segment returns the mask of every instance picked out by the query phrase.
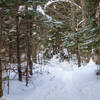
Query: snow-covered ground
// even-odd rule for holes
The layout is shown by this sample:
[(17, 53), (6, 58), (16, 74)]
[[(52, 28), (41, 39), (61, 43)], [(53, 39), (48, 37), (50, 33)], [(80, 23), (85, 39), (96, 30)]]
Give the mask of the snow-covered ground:
[(44, 70), (43, 74), (34, 74), (30, 80), (29, 86), (27, 87), (25, 87), (25, 82), (18, 82), (17, 80), (15, 81), (11, 81), (10, 84), (10, 95), (6, 95), (6, 92), (4, 98), (8, 100), (100, 100), (100, 80), (98, 76), (98, 80), (96, 74), (95, 76), (96, 70), (96, 66), (92, 59), (90, 61), (86, 66), (82, 66), (81, 68), (77, 68), (77, 66), (73, 63), (63, 62), (59, 62), (59, 60), (54, 57), (54, 58), (50, 59), (52, 60), (48, 64), (43, 67), (44, 69)]

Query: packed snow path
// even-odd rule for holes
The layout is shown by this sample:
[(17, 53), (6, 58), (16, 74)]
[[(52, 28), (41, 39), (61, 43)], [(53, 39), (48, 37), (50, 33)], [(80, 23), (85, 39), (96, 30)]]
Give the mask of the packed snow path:
[[(12, 100), (47, 100), (100, 100), (100, 79), (97, 80), (97, 76), (95, 74), (96, 68), (95, 64), (91, 61), (90, 62), (87, 66), (84, 66), (80, 68), (72, 68), (73, 65), (71, 65), (65, 62), (61, 63), (58, 63), (57, 60), (55, 64), (54, 62), (56, 61), (54, 59), (49, 65), (45, 66), (47, 69), (48, 73), (46, 73), (36, 76), (38, 75), (32, 77), (30, 84), (31, 85), (27, 88), (24, 87), (22, 83), (17, 84), (12, 82), (12, 88), (11, 92), (12, 92), (10, 96), (5, 96), (8, 98)], [(15, 91), (13, 90), (15, 87)]]

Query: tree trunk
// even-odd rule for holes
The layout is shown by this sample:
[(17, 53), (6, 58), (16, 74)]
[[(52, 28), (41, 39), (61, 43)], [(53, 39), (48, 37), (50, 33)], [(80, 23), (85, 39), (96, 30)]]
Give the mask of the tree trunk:
[(34, 43), (33, 52), (32, 56), (34, 64), (35, 63), (37, 63), (37, 43)]
[(29, 72), (31, 76), (32, 74), (32, 68), (33, 64), (32, 66), (31, 55), (31, 51), (30, 38), (31, 30), (29, 26), (31, 25), (29, 24), (31, 23), (27, 22), (27, 33), (26, 34), (27, 38), (27, 42), (26, 40), (27, 44), (26, 43), (27, 47), (27, 60), (29, 68)]
[(80, 53), (79, 44), (78, 40), (80, 39), (77, 39), (77, 46), (76, 51), (78, 63), (78, 67), (82, 66), (81, 65), (81, 60)]
[[(29, 42), (29, 54), (30, 52), (29, 57), (29, 62), (30, 74), (31, 76), (33, 74), (32, 70), (33, 64), (31, 58), (32, 49), (31, 51), (32, 48), (30, 42), (30, 41)], [(32, 34), (32, 23), (30, 21), (30, 29), (29, 40), (30, 40), (30, 38)]]
[(72, 23), (72, 27), (71, 28), (74, 33), (76, 30), (76, 20), (77, 22), (76, 17), (76, 8), (73, 3), (76, 1), (72, 0), (71, 0), (72, 4), (71, 2), (71, 11)]
[(86, 23), (86, 5), (84, 1), (85, 0), (81, 0), (80, 2), (82, 7), (82, 19), (83, 21), (82, 26), (85, 27)]
[(0, 59), (0, 97), (4, 96), (3, 95), (2, 82), (2, 69), (1, 58)]
[(26, 86), (28, 86), (28, 62), (26, 68), (26, 69), (25, 73), (26, 71)]
[[(0, 56), (0, 97), (4, 96), (3, 95), (2, 82), (2, 65), (1, 58), (1, 54)], [(0, 18), (0, 23), (1, 21), (0, 26), (0, 47), (1, 45), (0, 50), (1, 50), (3, 45), (2, 44), (2, 18)]]
[[(75, 9), (76, 9), (74, 5), (72, 4), (76, 1), (72, 0), (70, 1), (72, 1), (71, 8), (72, 22), (72, 29), (73, 33), (76, 33), (78, 30), (77, 23), (77, 21), (76, 14), (77, 16), (76, 11)], [(75, 52), (76, 50), (76, 54), (78, 62), (78, 67), (82, 66), (81, 65), (81, 60), (79, 46), (79, 38), (77, 36), (76, 44), (77, 46)]]
[(11, 60), (12, 56), (12, 42), (11, 44), (12, 39), (9, 35), (10, 44), (9, 42), (9, 61), (11, 64), (12, 60), (12, 58)]
[(96, 21), (99, 28), (100, 26), (100, 1), (99, 4), (97, 8), (96, 15)]
[(19, 77), (19, 81), (22, 81), (22, 74), (21, 67), (20, 54), (20, 40), (19, 35), (20, 37), (19, 33), (20, 35), (19, 28), (19, 20), (17, 15), (16, 20), (16, 30), (17, 34), (16, 32), (17, 38), (16, 42), (17, 40), (17, 58), (18, 70)]

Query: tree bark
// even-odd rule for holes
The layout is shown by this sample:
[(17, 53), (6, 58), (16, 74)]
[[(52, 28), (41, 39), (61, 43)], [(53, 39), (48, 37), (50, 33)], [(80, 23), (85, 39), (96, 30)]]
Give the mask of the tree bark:
[(73, 3), (76, 1), (72, 0), (71, 0), (72, 4), (71, 2), (71, 11), (72, 23), (72, 27), (71, 28), (74, 33), (76, 30), (76, 20), (77, 22), (76, 17), (76, 8)]
[(16, 44), (17, 48), (17, 58), (18, 70), (19, 77), (19, 81), (22, 81), (22, 75), (21, 66), (20, 53), (20, 39), (19, 35), (20, 37), (19, 24), (19, 20), (17, 15), (16, 20), (16, 29), (17, 41), (16, 39), (17, 43), (17, 46)]
[(96, 15), (96, 21), (99, 28), (100, 26), (100, 1), (99, 4), (97, 8)]
[(82, 20), (84, 20), (82, 24), (83, 27), (85, 27), (86, 23), (86, 5), (84, 1), (85, 0), (81, 0), (80, 2), (82, 7)]
[(12, 39), (10, 35), (9, 37), (10, 42), (9, 45), (9, 60), (10, 64), (12, 61), (11, 56), (12, 58), (12, 42), (11, 44)]
[(0, 59), (0, 97), (4, 96), (3, 95), (2, 82), (2, 69), (1, 58)]
[(27, 61), (26, 71), (25, 69), (26, 77), (26, 86), (28, 86), (28, 63)]
[(32, 68), (33, 64), (32, 66), (31, 55), (31, 50), (30, 39), (31, 29), (30, 22), (27, 22), (27, 34), (26, 32), (27, 40), (26, 39), (27, 44), (26, 42), (27, 48), (27, 60), (29, 68), (29, 72), (31, 76), (32, 74)]
[(81, 61), (80, 52), (79, 43), (78, 39), (79, 41), (79, 39), (77, 37), (77, 46), (76, 51), (78, 63), (78, 67), (82, 66), (81, 65)]
[[(73, 4), (75, 1), (74, 0), (70, 0), (72, 1), (71, 8), (72, 22), (72, 29), (73, 33), (76, 33), (78, 30), (77, 23), (77, 21), (76, 14), (77, 16), (76, 11), (75, 9), (76, 9)], [(82, 66), (81, 65), (81, 59), (80, 55), (79, 42), (79, 38), (77, 36), (76, 44), (77, 46), (75, 52), (76, 50), (76, 54), (78, 62), (78, 67)]]
[[(0, 97), (4, 96), (3, 95), (2, 82), (2, 65), (1, 58), (1, 54), (0, 56)], [(0, 47), (1, 45), (0, 51), (3, 45), (2, 44), (2, 19), (0, 17), (0, 23), (1, 21), (0, 26)]]

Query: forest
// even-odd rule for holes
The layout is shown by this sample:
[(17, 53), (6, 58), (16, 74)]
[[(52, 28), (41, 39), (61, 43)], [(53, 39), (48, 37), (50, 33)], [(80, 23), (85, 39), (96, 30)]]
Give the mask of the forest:
[[(78, 90), (73, 89), (71, 88), (68, 92), (67, 82), (75, 81), (77, 86), (83, 76), (86, 77), (90, 77), (83, 82), (91, 79), (91, 82), (87, 84), (92, 87), (93, 80), (89, 75), (95, 80), (96, 78), (99, 79), (100, 71), (100, 0), (0, 0), (0, 96), (1, 98), (5, 97), (7, 99), (0, 99), (1, 100), (22, 100), (23, 95), (18, 98), (21, 93), (28, 97), (27, 93), (29, 94), (31, 90), (25, 94), (21, 92), (17, 88), (26, 88), (22, 90), (27, 92), (29, 88), (32, 88), (31, 85), (33, 84), (33, 97), (23, 99), (23, 100), (81, 100), (80, 96), (75, 97), (74, 93), (70, 93), (69, 91), (74, 91), (77, 95), (81, 95)], [(61, 85), (62, 87), (63, 82), (61, 83), (59, 79), (61, 79), (64, 78), (64, 82), (66, 79), (65, 89), (62, 93), (58, 92), (55, 92), (54, 98), (52, 95), (47, 96), (45, 89), (43, 93), (41, 91), (45, 88), (51, 87), (55, 84), (53, 89), (57, 91), (56, 83), (59, 89)], [(91, 97), (87, 98), (83, 98), (82, 100), (99, 100), (100, 96), (93, 91), (93, 93), (87, 94)], [(95, 88), (95, 91), (100, 91), (100, 85), (100, 81), (96, 82), (98, 83), (94, 82), (94, 87), (98, 86), (99, 88)], [(54, 82), (54, 83), (50, 84), (47, 82), (49, 79)], [(69, 94), (68, 96), (64, 94), (66, 90)], [(60, 95), (60, 93), (62, 97), (57, 98), (56, 95)], [(87, 91), (92, 92), (87, 88), (84, 93)], [(71, 99), (69, 95), (73, 95), (73, 98)], [(90, 71), (92, 74), (85, 74)], [(14, 95), (12, 91), (17, 91)], [(75, 88), (74, 83), (71, 87)], [(42, 84), (47, 84), (47, 87)], [(42, 87), (40, 90), (41, 92), (39, 92), (39, 88)], [(89, 94), (93, 94), (94, 98), (93, 97)], [(81, 72), (85, 72), (82, 74), (81, 78)], [(36, 89), (36, 93), (34, 87), (37, 87)], [(40, 98), (37, 97), (41, 94)], [(89, 65), (91, 67), (85, 67)], [(61, 68), (64, 71), (60, 71)], [(76, 71), (80, 71), (78, 74)], [(48, 77), (50, 73), (51, 77)], [(80, 79), (79, 77), (76, 75), (80, 75)], [(69, 78), (76, 76), (75, 78)], [(82, 89), (81, 85), (79, 89)], [(15, 95), (18, 93), (19, 92), (18, 96)], [(49, 94), (50, 89), (47, 93)], [(83, 89), (84, 87), (86, 85), (83, 85)], [(47, 76), (44, 74), (47, 73)], [(56, 74), (58, 75), (56, 78)]]

